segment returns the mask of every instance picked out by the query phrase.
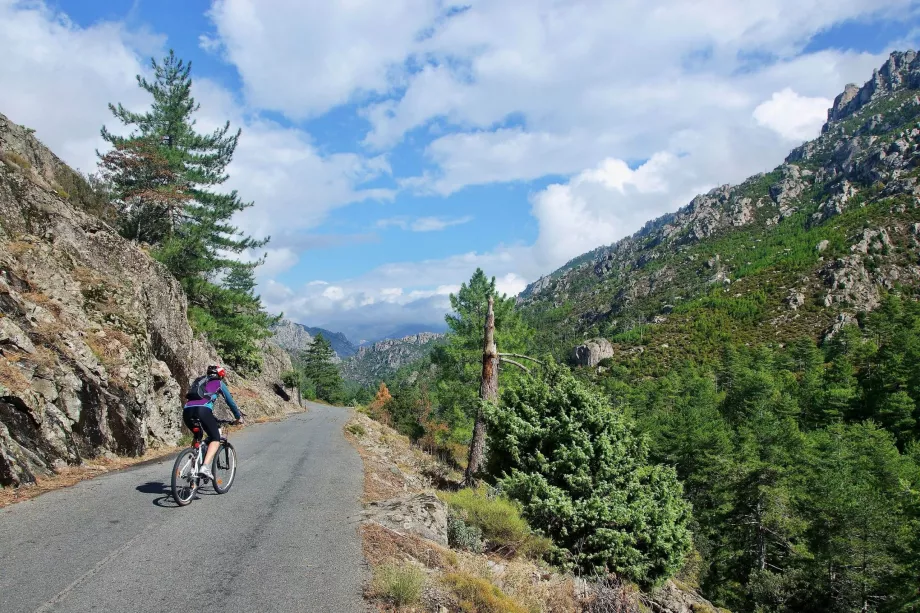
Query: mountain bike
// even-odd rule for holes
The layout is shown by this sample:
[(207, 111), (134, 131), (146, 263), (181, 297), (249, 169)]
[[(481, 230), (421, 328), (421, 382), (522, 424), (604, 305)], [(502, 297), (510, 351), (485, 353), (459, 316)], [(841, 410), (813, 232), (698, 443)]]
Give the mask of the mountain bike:
[[(193, 422), (193, 441), (192, 446), (180, 452), (175, 461), (171, 479), (172, 495), (179, 506), (189, 505), (201, 485), (205, 485), (211, 480), (198, 475), (207, 451), (207, 441), (202, 441), (203, 433), (200, 422)], [(235, 449), (221, 430), (220, 446), (212, 462), (213, 488), (219, 495), (229, 491), (235, 479), (237, 461)], [(229, 420), (217, 419), (219, 427), (236, 422)]]

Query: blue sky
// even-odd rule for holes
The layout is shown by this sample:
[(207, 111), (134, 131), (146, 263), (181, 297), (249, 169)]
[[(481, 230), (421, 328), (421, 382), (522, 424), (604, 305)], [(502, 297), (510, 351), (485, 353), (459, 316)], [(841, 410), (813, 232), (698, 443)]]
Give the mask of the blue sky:
[(341, 330), (356, 340), (380, 337), (404, 325), (439, 330), (452, 292), (480, 266), (510, 294), (582, 253), (634, 232), (646, 221), (686, 204), (695, 194), (776, 166), (791, 148), (818, 133), (834, 96), (849, 82), (864, 83), (892, 50), (913, 47), (920, 22), (914, 0), (661, 0), (653, 3), (531, 0), (400, 0), (337, 3), (290, 0), (142, 0), (113, 2), (0, 0), (0, 46), (10, 59), (0, 64), (0, 112), (29, 127), (69, 163), (92, 172), (100, 125), (113, 125), (105, 104), (114, 100), (139, 109), (147, 103), (132, 77), (170, 48), (192, 63), (203, 129), (228, 120), (244, 129), (229, 183), (256, 204), (237, 220), (250, 233), (273, 236), (259, 289), (268, 307), (303, 323)]

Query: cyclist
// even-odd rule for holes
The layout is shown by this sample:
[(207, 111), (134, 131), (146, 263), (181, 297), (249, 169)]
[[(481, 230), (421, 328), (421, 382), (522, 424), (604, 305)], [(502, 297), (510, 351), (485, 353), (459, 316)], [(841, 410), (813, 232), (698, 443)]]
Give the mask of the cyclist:
[(209, 479), (213, 479), (211, 468), (211, 463), (220, 446), (220, 434), (218, 424), (213, 414), (213, 406), (219, 394), (223, 397), (238, 423), (242, 423), (243, 416), (233, 399), (224, 380), (226, 372), (223, 367), (216, 365), (209, 365), (206, 376), (197, 378), (192, 384), (183, 412), (183, 420), (187, 427), (191, 430), (195, 421), (199, 422), (207, 437), (208, 446), (205, 459), (199, 474)]

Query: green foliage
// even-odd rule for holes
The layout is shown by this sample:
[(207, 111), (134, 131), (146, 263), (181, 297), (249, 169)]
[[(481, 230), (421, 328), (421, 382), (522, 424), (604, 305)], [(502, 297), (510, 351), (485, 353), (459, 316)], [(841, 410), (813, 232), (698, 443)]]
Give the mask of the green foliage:
[(229, 123), (207, 135), (194, 131), (194, 115), (200, 108), (191, 95), (191, 67), (171, 53), (160, 63), (152, 60), (153, 82), (138, 76), (138, 85), (153, 97), (149, 111), (137, 114), (119, 105), (109, 105), (116, 119), (135, 130), (129, 137), (116, 136), (103, 127), (101, 136), (114, 147), (100, 159), (108, 190), (119, 213), (119, 226), (125, 237), (154, 245), (153, 255), (180, 281), (189, 299), (191, 324), (210, 339), (228, 362), (242, 369), (255, 370), (261, 366), (259, 340), (270, 335), (268, 328), (275, 320), (264, 313), (260, 299), (254, 292), (254, 270), (263, 260), (242, 262), (240, 256), (267, 243), (244, 235), (229, 222), (235, 214), (253, 205), (242, 201), (236, 192), (222, 193), (215, 190), (228, 179), (226, 172), (241, 133), (229, 134)]
[(589, 574), (613, 572), (645, 585), (653, 585), (676, 573), (690, 547), (689, 507), (681, 497), (681, 488), (672, 469), (648, 463), (648, 449), (645, 440), (635, 435), (623, 415), (609, 407), (599, 396), (574, 379), (564, 368), (550, 364), (542, 378), (528, 376), (502, 394), (502, 406), (491, 407), (488, 416), (491, 439), (489, 469), (510, 497), (519, 501), (530, 524), (548, 534), (558, 546), (568, 549), (568, 562)]
[(451, 510), (465, 522), (480, 531), (481, 536), (487, 540), (490, 549), (512, 556), (516, 554), (539, 558), (550, 549), (546, 539), (533, 533), (526, 520), (522, 517), (519, 505), (509, 499), (497, 494), (491, 494), (483, 484), (477, 489), (466, 488), (453, 493), (445, 493), (441, 496), (448, 504)]
[(309, 389), (311, 383), (315, 398), (334, 404), (342, 402), (344, 389), (342, 379), (338, 367), (333, 361), (335, 355), (329, 342), (320, 334), (315, 337), (310, 347), (304, 354), (302, 368), (303, 376), (309, 383), (305, 383), (304, 387)]
[(446, 574), (441, 581), (458, 597), (460, 610), (464, 613), (526, 613), (525, 609), (521, 607), (510, 598), (502, 592), (500, 588), (485, 579), (461, 572)]
[(377, 596), (387, 600), (397, 607), (417, 604), (421, 598), (426, 576), (424, 571), (416, 565), (409, 563), (387, 563), (374, 568), (374, 577), (373, 582), (374, 590)]
[(448, 542), (451, 548), (472, 551), (476, 553), (482, 553), (484, 546), (482, 540), (483, 537), (482, 530), (476, 526), (468, 524), (460, 513), (452, 508), (450, 508), (448, 514)]
[[(432, 362), (440, 369), (437, 385), (437, 393), (439, 404), (437, 416), (447, 422), (451, 429), (470, 429), (477, 409), (479, 382), (481, 374), (484, 327), (489, 297), (494, 297), (495, 329), (495, 342), (501, 352), (522, 352), (533, 335), (532, 329), (523, 322), (515, 308), (515, 299), (497, 293), (494, 276), (490, 280), (478, 267), (469, 282), (462, 284), (457, 294), (450, 294), (452, 313), (445, 317), (449, 330), (446, 343), (436, 348), (432, 355)], [(517, 373), (500, 371), (502, 384), (513, 379)]]
[(365, 428), (359, 423), (351, 423), (345, 428), (348, 432), (357, 437), (363, 437), (366, 433)]
[(916, 572), (920, 534), (920, 465), (917, 461), (917, 360), (920, 304), (891, 296), (865, 322), (865, 329), (845, 328), (822, 351), (810, 339), (790, 343), (783, 349), (760, 347), (729, 348), (715, 368), (684, 366), (659, 378), (638, 383), (628, 369), (612, 369), (600, 383), (614, 394), (617, 403), (628, 408), (649, 438), (651, 458), (675, 466), (688, 498), (693, 504), (694, 543), (702, 558), (699, 573), (703, 594), (733, 609), (784, 612), (815, 610), (838, 612), (911, 610), (906, 605), (917, 596), (907, 577)]

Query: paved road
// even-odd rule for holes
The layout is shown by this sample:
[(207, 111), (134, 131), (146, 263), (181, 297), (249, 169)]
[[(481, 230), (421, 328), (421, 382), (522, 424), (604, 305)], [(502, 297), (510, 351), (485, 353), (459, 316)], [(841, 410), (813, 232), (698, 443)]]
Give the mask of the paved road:
[(251, 426), (231, 436), (239, 457), (238, 477), (229, 494), (218, 496), (208, 486), (190, 506), (177, 508), (168, 491), (173, 458), (107, 475), (0, 510), (0, 611), (4, 613), (60, 611), (151, 612), (181, 611), (358, 613), (365, 610), (360, 594), (365, 571), (358, 531), (363, 472), (360, 458), (341, 433), (348, 416), (347, 411), (313, 404), (309, 413), (296, 415), (280, 422)]

